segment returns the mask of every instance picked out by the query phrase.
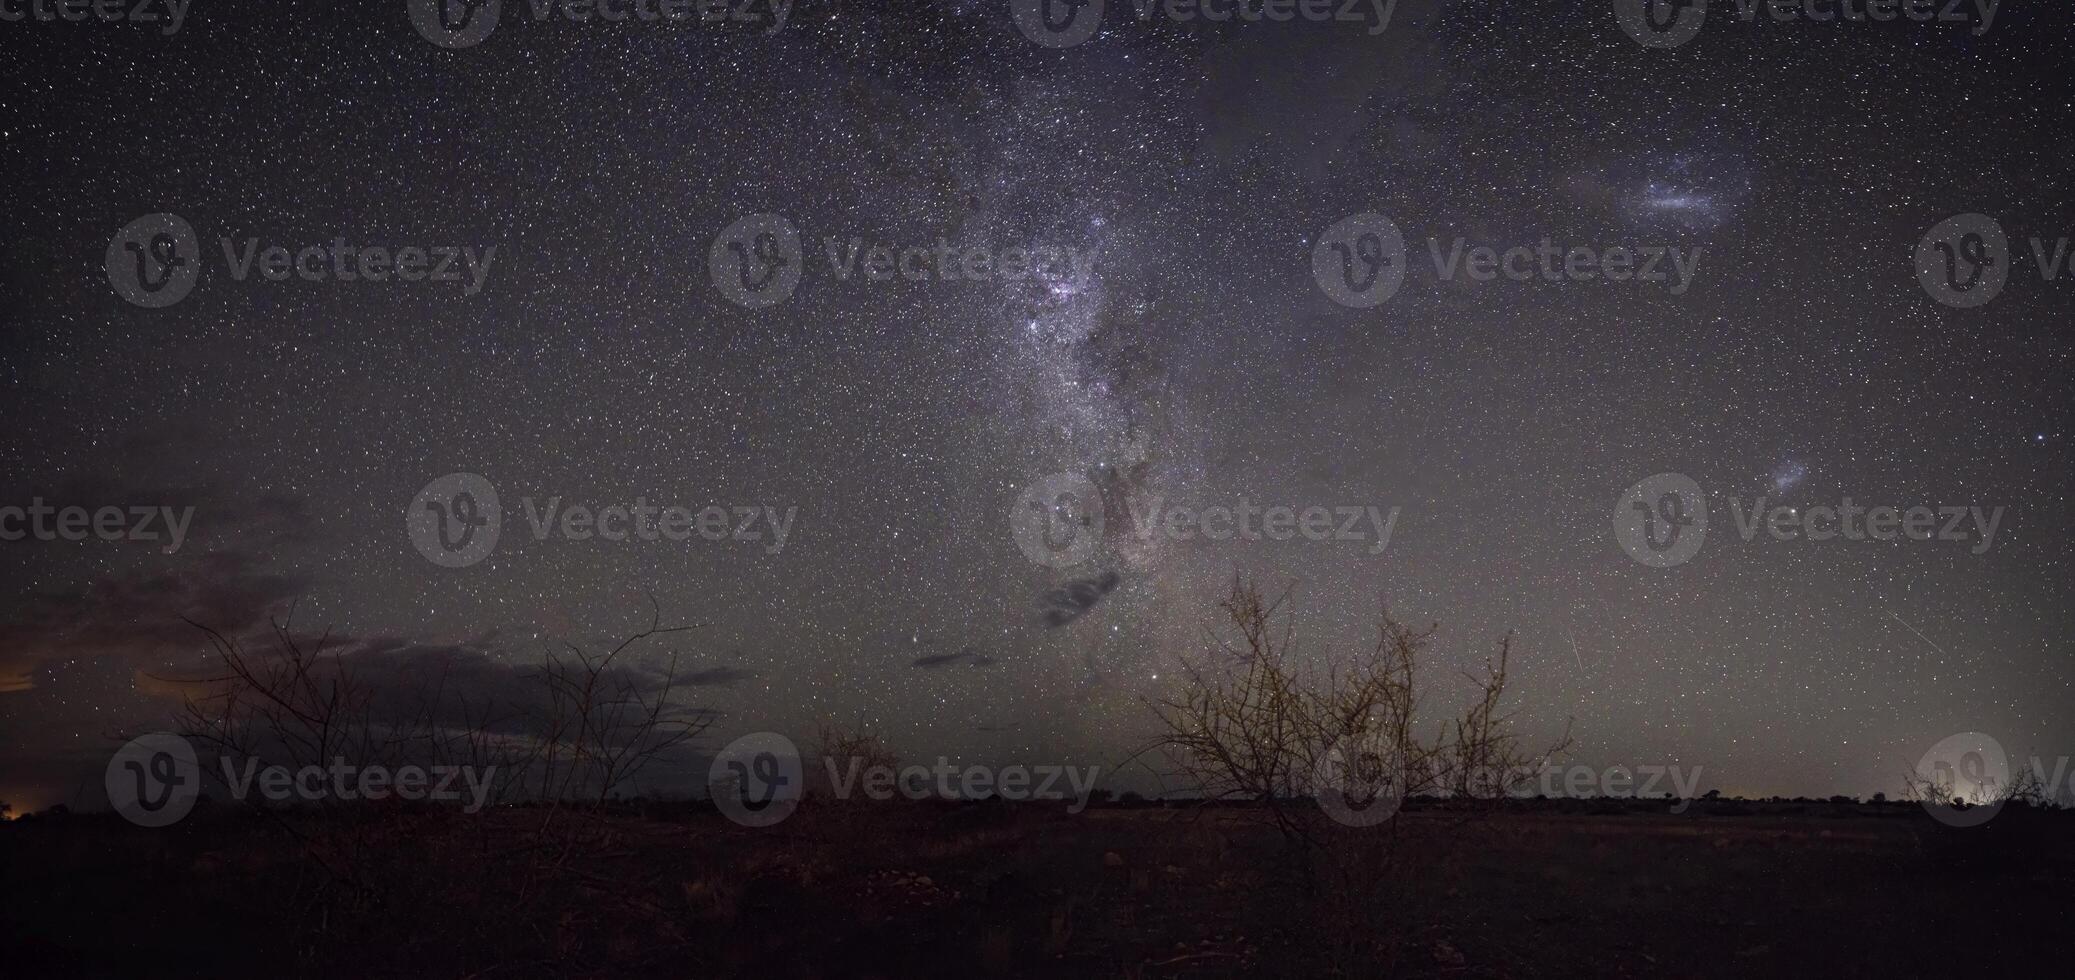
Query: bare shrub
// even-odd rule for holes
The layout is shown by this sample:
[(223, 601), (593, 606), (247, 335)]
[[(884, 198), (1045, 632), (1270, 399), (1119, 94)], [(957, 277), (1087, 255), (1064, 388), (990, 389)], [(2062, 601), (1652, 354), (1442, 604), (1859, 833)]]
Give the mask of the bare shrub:
[[(898, 771), (899, 757), (881, 736), (867, 729), (862, 720), (846, 725), (831, 718), (817, 724), (814, 765), (823, 779), (839, 773), (862, 777), (863, 773), (878, 768)], [(819, 795), (832, 800), (836, 798), (833, 785), (819, 787)], [(808, 778), (809, 786), (818, 786), (817, 779)]]
[(713, 724), (713, 717), (691, 711), (669, 700), (676, 685), (679, 655), (673, 650), (656, 683), (644, 685), (638, 673), (613, 670), (615, 661), (633, 645), (654, 637), (691, 631), (700, 626), (661, 627), (658, 614), (647, 629), (631, 635), (605, 654), (594, 656), (573, 645), (568, 646), (569, 660), (552, 651), (535, 676), (545, 691), (545, 706), (534, 713), (536, 734), (526, 761), (538, 767), (540, 794), (557, 801), (591, 798), (601, 805), (660, 756), (700, 735)]
[(1295, 871), (1321, 925), (1317, 938), (1329, 959), (1352, 971), (1385, 967), (1409, 938), (1395, 932), (1414, 890), (1398, 871), (1399, 819), (1376, 826), (1343, 826), (1321, 801), (1387, 815), (1406, 797), (1446, 794), (1481, 803), (1496, 801), (1569, 745), (1568, 732), (1540, 755), (1525, 750), (1504, 709), (1511, 638), (1503, 639), (1481, 675), (1468, 675), (1477, 693), (1466, 710), (1423, 731), (1419, 664), (1437, 628), (1410, 628), (1384, 611), (1378, 615), (1375, 642), (1347, 659), (1320, 658), (1318, 667), (1305, 666), (1285, 592), (1271, 600), (1253, 583), (1236, 578), (1217, 606), (1224, 630), (1212, 629), (1206, 655), (1184, 659), (1180, 691), (1150, 703), (1161, 729), (1155, 743), (1206, 801), (1245, 801), (1277, 829), (1290, 855), (1279, 867)]
[(455, 765), (495, 771), (494, 798), (604, 804), (625, 788), (653, 761), (704, 732), (714, 720), (675, 703), (678, 656), (673, 650), (659, 671), (630, 669), (621, 658), (643, 641), (701, 628), (694, 625), (664, 627), (655, 613), (649, 625), (600, 655), (573, 645), (547, 652), (541, 665), (523, 676), (524, 690), (500, 703), (486, 695), (473, 700), (448, 689), (452, 660), (439, 660), (430, 676), (404, 674), (407, 663), (393, 677), (371, 677), (350, 653), (332, 647), (329, 631), (310, 639), (294, 633), (290, 614), (270, 621), (270, 648), (256, 652), (207, 625), (194, 624), (210, 641), (219, 670), (209, 677), (174, 679), (190, 687), (179, 717), (178, 730), (214, 755), (298, 768), (340, 761), (353, 766)]
[(1953, 782), (1910, 770), (1903, 774), (1904, 791), (1900, 799), (1920, 804), (1957, 808), (2017, 806), (2042, 810), (2058, 809), (2060, 805), (2051, 788), (2034, 769), (2020, 765), (2013, 765), (2009, 780), (2002, 785), (1993, 787), (1984, 785), (1979, 791), (1970, 795), (1959, 795)]
[[(806, 800), (818, 811), (816, 819), (810, 822), (811, 832), (825, 847), (854, 857), (878, 853), (886, 844), (894, 814), (886, 807), (873, 807), (859, 785), (868, 772), (878, 767), (897, 772), (900, 758), (879, 734), (868, 729), (862, 718), (847, 724), (828, 717), (817, 724), (810, 771), (806, 775)], [(838, 782), (848, 780), (848, 796), (838, 795)]]
[[(455, 658), (422, 657), (399, 663), (390, 677), (324, 635), (301, 636), (292, 629), (292, 612), (271, 621), (266, 645), (257, 651), (211, 627), (194, 623), (208, 639), (218, 667), (209, 677), (169, 679), (189, 686), (176, 728), (195, 743), (209, 776), (222, 778), (215, 761), (242, 762), (248, 772), (262, 766), (307, 767), (470, 767), (488, 786), (488, 802), (542, 803), (539, 820), (493, 822), (520, 830), (521, 839), (492, 840), (491, 820), (473, 822), (481, 851), (525, 855), (516, 902), (559, 892), (559, 880), (577, 872), (572, 856), (609, 851), (615, 844), (604, 809), (653, 762), (704, 732), (713, 719), (676, 704), (677, 653), (658, 670), (625, 663), (638, 644), (700, 627), (662, 625), (654, 606), (649, 624), (601, 654), (574, 647), (549, 652), (540, 665), (501, 693), (465, 697), (448, 686)], [(308, 824), (282, 808), (257, 806), (265, 818), (295, 841), (303, 859), (323, 872), (282, 907), (268, 911), (303, 923), (378, 904), (402, 886), (381, 883), (403, 873), (406, 806), (346, 804), (327, 795), (314, 806), (351, 814), (353, 819)]]
[(1410, 797), (1444, 792), (1470, 800), (1497, 800), (1569, 744), (1568, 734), (1539, 755), (1525, 750), (1502, 707), (1508, 681), (1511, 636), (1504, 638), (1481, 676), (1467, 675), (1478, 693), (1461, 715), (1436, 726), (1431, 737), (1420, 734), (1417, 667), (1437, 628), (1414, 629), (1381, 612), (1374, 644), (1357, 655), (1307, 671), (1299, 662), (1293, 615), (1280, 615), (1289, 593), (1269, 600), (1255, 584), (1235, 578), (1229, 594), (1217, 603), (1227, 633), (1212, 632), (1209, 656), (1184, 660), (1181, 692), (1151, 703), (1163, 731), (1156, 742), (1207, 800), (1242, 800), (1256, 803), (1289, 841), (1315, 844), (1321, 828), (1317, 810), (1310, 802), (1322, 790), (1321, 773), (1329, 762), (1347, 761), (1332, 772), (1347, 795)]

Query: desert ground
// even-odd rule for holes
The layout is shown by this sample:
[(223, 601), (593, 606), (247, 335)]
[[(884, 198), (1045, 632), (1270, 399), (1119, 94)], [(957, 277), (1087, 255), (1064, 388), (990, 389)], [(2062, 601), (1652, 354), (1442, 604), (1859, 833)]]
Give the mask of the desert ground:
[(11, 976), (689, 977), (863, 977), (972, 976), (1851, 977), (2059, 975), (2075, 915), (2075, 814), (2016, 809), (1977, 829), (1947, 829), (1910, 804), (1696, 801), (1679, 814), (1663, 801), (1515, 801), (1475, 814), (1416, 800), (1389, 823), (1326, 840), (1311, 871), (1254, 808), (1101, 803), (1075, 815), (1059, 805), (933, 802), (856, 806), (811, 801), (778, 827), (740, 828), (701, 803), (640, 804), (600, 812), (513, 806), (471, 815), (431, 808), (279, 815), (207, 808), (170, 829), (137, 829), (108, 814), (46, 817), (0, 825), (0, 868), (8, 891), (5, 937)]

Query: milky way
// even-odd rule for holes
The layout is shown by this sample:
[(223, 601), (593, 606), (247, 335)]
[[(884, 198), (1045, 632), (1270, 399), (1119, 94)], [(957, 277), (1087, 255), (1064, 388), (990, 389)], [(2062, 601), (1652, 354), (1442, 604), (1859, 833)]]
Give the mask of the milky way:
[[(2068, 283), (2042, 281), (2021, 254), (2002, 297), (1975, 311), (1934, 302), (1909, 265), (1926, 229), (1965, 211), (2000, 214), (2014, 241), (2068, 234), (2068, 11), (2006, 10), (1985, 38), (1935, 26), (1743, 25), (1726, 15), (1677, 51), (1639, 46), (1599, 4), (1402, 1), (1382, 34), (1335, 24), (1111, 22), (1079, 47), (1033, 45), (998, 3), (799, 4), (783, 31), (508, 19), (476, 47), (437, 48), (393, 5), (292, 5), (232, 0), (197, 7), (176, 38), (102, 25), (3, 25), (10, 73), (0, 152), (12, 185), (0, 386), (0, 500), (195, 506), (193, 536), (175, 553), (136, 543), (25, 541), (0, 544), (1, 796), (29, 806), (65, 800), (105, 761), (108, 732), (165, 728), (178, 677), (207, 652), (181, 616), (248, 633), (285, 610), (375, 651), (448, 650), (501, 678), (563, 642), (599, 646), (663, 615), (709, 625), (678, 645), (698, 679), (684, 703), (721, 713), (715, 739), (857, 717), (911, 757), (1111, 764), (1144, 742), (1144, 697), (1172, 689), (1178, 656), (1204, 651), (1215, 598), (1236, 573), (1288, 588), (1308, 659), (1367, 643), (1378, 607), (1442, 627), (1431, 664), (1436, 705), (1512, 630), (1522, 728), (1550, 736), (1573, 723), (1582, 762), (1701, 765), (1725, 792), (1889, 792), (1926, 747), (1955, 732), (1994, 732), (2014, 753), (2072, 748)], [(2009, 508), (1993, 549), (1741, 538), (1727, 505), (1770, 494), (1801, 508), (1839, 501)], [(441, 283), (235, 280), (218, 242), (333, 243), (499, 248), (479, 294)], [(605, 542), (531, 534), (525, 509), (636, 500), (795, 515), (785, 539)], [(1609, 524), (1626, 488), (1659, 472), (1690, 475), (1717, 505), (1704, 551), (1678, 568), (1651, 568), (1625, 555)], [(1450, 252), (1544, 247), (1698, 255), (1690, 287), (1448, 273)], [(479, 564), (442, 568), (414, 547), (404, 513), (424, 486), (450, 473), (480, 473), (505, 503), (504, 537)], [(205, 265), (190, 297), (160, 310), (122, 300), (103, 265), (120, 228), (159, 211), (193, 225)], [(1372, 308), (1337, 303), (1312, 275), (1313, 246), (1339, 220), (1385, 214), (1406, 240), (1402, 288)], [(852, 239), (899, 248), (1049, 249), (1084, 258), (1025, 278), (869, 280), (830, 262)], [(782, 215), (800, 237), (798, 288), (763, 309), (731, 303), (708, 270), (715, 237), (754, 214)], [(1096, 485), (1104, 533), (1086, 562), (1051, 568), (1023, 553), (1012, 521), (1019, 494), (1054, 473)], [(1345, 510), (1367, 539), (1208, 539), (1147, 532), (1138, 514), (1240, 507)], [(657, 778), (693, 778), (698, 752)]]

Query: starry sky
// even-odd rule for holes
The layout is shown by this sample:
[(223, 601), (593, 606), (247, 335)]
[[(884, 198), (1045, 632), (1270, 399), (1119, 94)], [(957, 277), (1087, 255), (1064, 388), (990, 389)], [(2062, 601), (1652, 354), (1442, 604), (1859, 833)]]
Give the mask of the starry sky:
[[(1894, 792), (1924, 749), (1955, 732), (1990, 732), (2016, 757), (2075, 753), (2071, 516), (2075, 296), (2016, 251), (2007, 288), (1984, 308), (1954, 309), (1925, 294), (1911, 258), (1927, 228), (1966, 211), (1996, 215), (2013, 241), (2071, 235), (2071, 14), (2063, 4), (2007, 2), (1986, 35), (1948, 24), (1745, 23), (1719, 13), (1689, 45), (1652, 51), (1627, 36), (1606, 3), (1401, 0), (1382, 34), (1341, 23), (1139, 23), (1115, 10), (1086, 44), (1048, 49), (1020, 34), (1005, 0), (798, 3), (785, 27), (536, 22), (511, 10), (482, 44), (446, 50), (418, 35), (402, 3), (197, 1), (176, 36), (134, 24), (2, 23), (0, 381), (0, 504), (194, 506), (185, 543), (0, 541), (0, 800), (91, 806), (114, 734), (162, 730), (207, 645), (182, 616), (248, 636), (285, 611), (373, 664), (446, 657), (489, 692), (558, 644), (604, 648), (662, 616), (709, 626), (676, 641), (689, 682), (676, 696), (720, 723), (650, 789), (690, 792), (705, 753), (738, 734), (772, 729), (805, 741), (820, 717), (862, 720), (910, 759), (1115, 765), (1151, 733), (1142, 699), (1171, 689), (1176, 658), (1202, 650), (1215, 599), (1235, 573), (1290, 587), (1306, 656), (1321, 662), (1365, 644), (1381, 601), (1406, 620), (1441, 624), (1428, 675), (1437, 708), (1510, 630), (1521, 729), (1575, 735), (1574, 762), (1702, 766), (1704, 787), (1754, 795)], [(1084, 474), (1124, 511), (1147, 502), (1398, 508), (1389, 544), (1137, 537), (1112, 518), (1088, 562), (1056, 570), (1023, 554), (1011, 523), (1020, 490), (1053, 473)], [(481, 292), (441, 283), (234, 280), (216, 241), (498, 248)], [(1726, 500), (2006, 508), (1994, 543), (1740, 540)], [(1688, 290), (1638, 283), (1480, 281), (1437, 273), (1427, 242), (1533, 246), (1542, 241), (1705, 250)], [(793, 508), (787, 542), (535, 540), (519, 502)], [(825, 240), (1072, 249), (1093, 259), (1086, 277), (873, 282), (831, 274)], [(1609, 526), (1625, 490), (1658, 472), (1691, 476), (1717, 508), (1706, 548), (1676, 568), (1632, 561)], [(457, 471), (492, 481), (507, 512), (501, 544), (479, 564), (442, 568), (415, 548), (404, 516), (422, 487)], [(190, 296), (162, 310), (125, 303), (103, 266), (112, 235), (160, 211), (196, 228), (204, 266)], [(1321, 233), (1354, 213), (1387, 214), (1407, 241), (1403, 287), (1366, 310), (1331, 300), (1311, 271)], [(805, 243), (798, 289), (765, 309), (731, 303), (709, 274), (715, 236), (752, 214), (781, 214)]]

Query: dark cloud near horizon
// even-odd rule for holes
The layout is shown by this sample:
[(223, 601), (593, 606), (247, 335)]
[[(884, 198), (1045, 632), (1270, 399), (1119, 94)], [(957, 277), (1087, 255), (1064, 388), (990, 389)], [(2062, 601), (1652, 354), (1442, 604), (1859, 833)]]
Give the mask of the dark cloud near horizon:
[(178, 570), (119, 572), (69, 590), (31, 591), (16, 598), (11, 616), (0, 622), (0, 674), (32, 673), (43, 662), (74, 658), (110, 658), (129, 663), (162, 662), (207, 648), (207, 637), (197, 624), (234, 636), (256, 631), (310, 588), (313, 579), (308, 574), (281, 572), (264, 567), (255, 555), (239, 552), (201, 554)]
[(759, 674), (755, 671), (729, 665), (723, 665), (698, 669), (682, 674), (678, 679), (679, 683), (685, 686), (697, 687), (704, 686), (729, 687), (745, 681), (757, 678)]
[(960, 665), (979, 667), (992, 666), (999, 661), (972, 647), (964, 647), (954, 653), (921, 656), (917, 658), (911, 663), (912, 667), (935, 670)]
[(1118, 572), (1110, 571), (1097, 576), (1073, 580), (1044, 594), (1038, 602), (1041, 619), (1046, 628), (1058, 628), (1079, 619), (1093, 609), (1122, 582)]
[[(432, 728), (446, 732), (484, 731), (495, 735), (530, 735), (542, 733), (546, 720), (569, 708), (552, 697), (548, 674), (555, 669), (575, 684), (584, 683), (584, 667), (573, 650), (547, 650), (539, 658), (513, 659), (492, 635), (458, 643), (436, 643), (395, 636), (355, 637), (302, 633), (293, 637), (305, 655), (317, 658), (315, 673), (322, 681), (341, 680), (366, 701), (369, 717), (400, 725), (428, 719)], [(645, 646), (629, 647), (598, 671), (594, 687), (601, 701), (632, 697), (655, 698), (750, 675), (738, 667), (722, 665), (686, 671), (682, 663), (670, 665), (671, 652), (653, 639)], [(285, 656), (279, 637), (249, 637), (238, 644), (240, 653), (258, 663)], [(210, 662), (196, 669), (162, 677), (169, 685), (207, 691), (218, 666)], [(687, 705), (669, 698), (664, 718), (688, 721), (721, 716), (719, 709)], [(594, 664), (602, 661), (603, 650), (584, 651)]]

